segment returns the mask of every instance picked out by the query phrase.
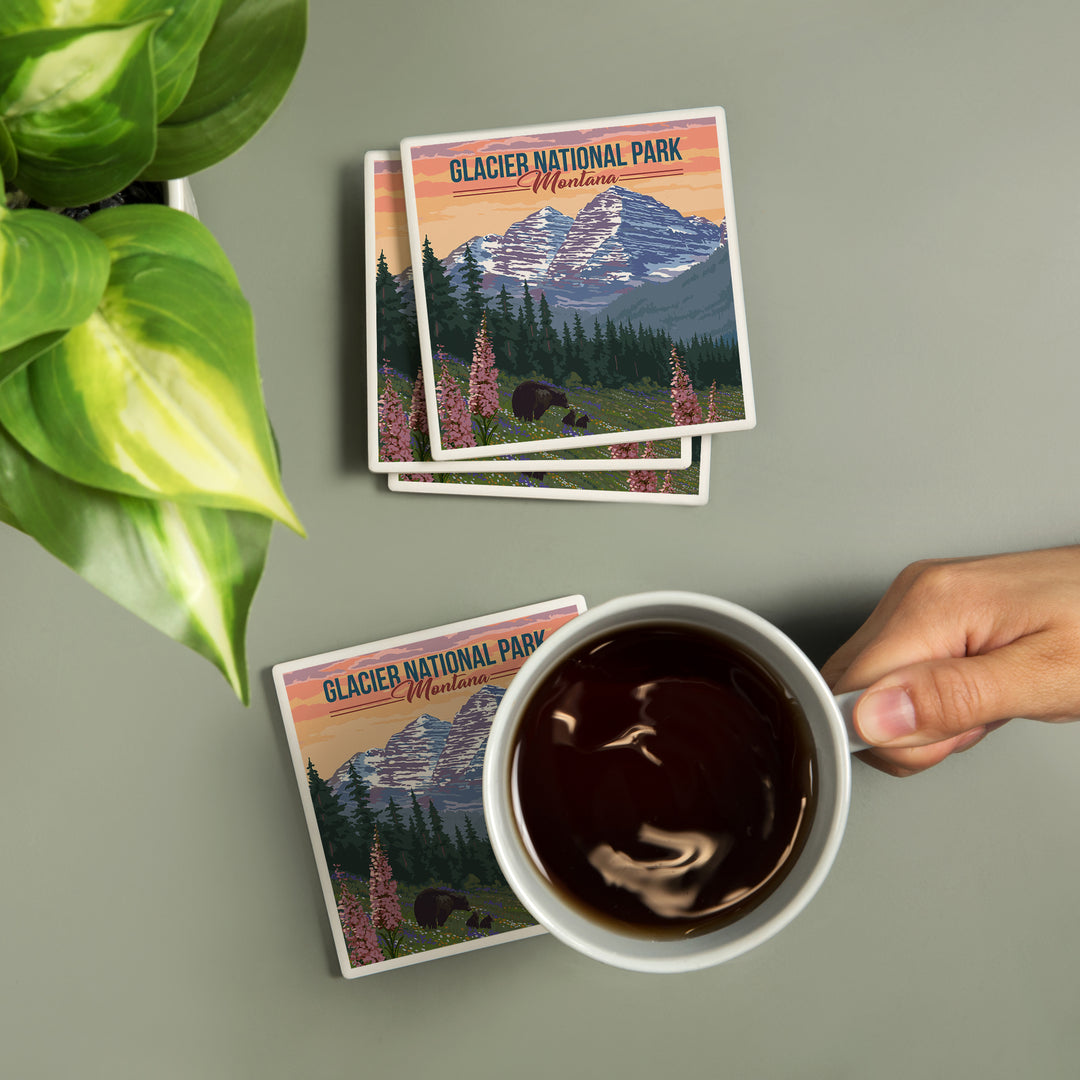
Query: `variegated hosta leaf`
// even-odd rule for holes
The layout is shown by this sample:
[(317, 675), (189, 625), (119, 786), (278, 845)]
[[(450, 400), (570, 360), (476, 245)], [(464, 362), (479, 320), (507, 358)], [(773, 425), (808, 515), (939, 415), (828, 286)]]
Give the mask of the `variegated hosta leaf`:
[(224, 159), (249, 140), (276, 109), (291, 83), (304, 50), (307, 20), (307, 0), (224, 0), (218, 19), (202, 51), (198, 71), (184, 101), (159, 128), (156, 157), (143, 175), (148, 179), (165, 179), (189, 175)]
[(15, 184), (41, 203), (51, 206), (80, 206), (108, 197), (132, 182), (154, 156), (156, 139), (153, 69), (150, 50), (152, 36), (161, 19), (155, 16), (129, 25), (89, 29), (39, 30), (0, 38), (0, 115), (19, 153)]
[(190, 647), (218, 666), (245, 705), (249, 699), (245, 643), (246, 625), (251, 602), (264, 566), (272, 522), (259, 515), (133, 497), (95, 490), (67, 480), (30, 457), (0, 428), (0, 518), (20, 528), (99, 590), (172, 638)]
[(0, 4), (0, 35), (52, 28), (82, 28), (112, 24), (127, 24), (149, 16), (170, 13), (153, 38), (152, 55), (156, 78), (157, 120), (167, 117), (183, 99), (194, 76), (200, 51), (212, 27), (221, 5), (220, 0), (74, 0), (3, 0)]
[[(0, 352), (27, 340), (57, 330), (64, 330), (88, 318), (95, 310), (103, 295), (109, 275), (110, 265), (108, 249), (99, 237), (71, 219), (48, 211), (29, 209), (9, 211), (0, 204)], [(0, 381), (4, 376), (4, 360), (0, 355)]]
[(98, 312), (72, 330), (58, 344), (0, 384), (0, 421), (25, 449), (59, 473), (80, 483), (128, 494), (251, 511), (273, 517), (302, 533), (302, 527), (283, 493), (259, 379), (251, 312), (241, 292), (226, 278), (208, 269), (216, 243), (205, 228), (179, 212), (157, 207), (159, 232), (176, 225), (175, 249), (200, 236), (201, 260), (163, 254), (161, 249), (144, 251), (116, 224), (129, 208), (121, 207), (90, 216), (108, 247), (118, 254)]

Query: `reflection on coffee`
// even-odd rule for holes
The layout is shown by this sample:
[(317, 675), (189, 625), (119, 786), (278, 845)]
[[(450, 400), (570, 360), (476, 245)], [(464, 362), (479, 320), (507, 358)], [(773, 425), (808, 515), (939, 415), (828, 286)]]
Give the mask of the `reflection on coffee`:
[(813, 818), (815, 765), (812, 740), (802, 709), (776, 677), (740, 646), (692, 625), (642, 624), (598, 637), (576, 650), (539, 684), (524, 709), (515, 742), (511, 782), (517, 825), (538, 867), (569, 901), (625, 932), (662, 936), (703, 932), (730, 923), (761, 902), (780, 884), (804, 845)]

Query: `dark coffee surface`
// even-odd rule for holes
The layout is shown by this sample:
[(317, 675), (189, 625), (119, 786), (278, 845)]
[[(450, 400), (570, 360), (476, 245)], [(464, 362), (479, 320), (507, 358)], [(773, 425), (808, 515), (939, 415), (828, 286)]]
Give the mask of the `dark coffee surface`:
[(733, 921), (774, 891), (802, 849), (813, 817), (815, 762), (805, 715), (783, 686), (752, 656), (718, 636), (692, 627), (653, 623), (615, 632), (586, 643), (544, 680), (527, 704), (517, 734), (511, 783), (521, 831), (547, 877), (573, 903), (623, 930), (657, 936), (702, 932)]

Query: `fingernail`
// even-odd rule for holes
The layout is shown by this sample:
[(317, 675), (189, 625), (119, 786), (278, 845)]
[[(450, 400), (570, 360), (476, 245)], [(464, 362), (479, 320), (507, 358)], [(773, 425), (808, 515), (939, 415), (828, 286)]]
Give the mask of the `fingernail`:
[(961, 753), (973, 747), (985, 737), (990, 729), (989, 726), (982, 726), (969, 731), (958, 740), (951, 752), (955, 754)]
[(856, 717), (859, 730), (865, 740), (871, 744), (887, 743), (914, 733), (917, 726), (914, 706), (908, 693), (903, 687), (889, 687), (864, 696), (858, 703)]

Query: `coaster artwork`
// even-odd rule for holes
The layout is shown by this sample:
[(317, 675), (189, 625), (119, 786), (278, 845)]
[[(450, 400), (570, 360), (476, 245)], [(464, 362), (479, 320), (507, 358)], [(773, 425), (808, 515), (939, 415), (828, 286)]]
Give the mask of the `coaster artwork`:
[(341, 970), (349, 978), (542, 933), (503, 879), (486, 834), (481, 787), (484, 753), (493, 715), (513, 675), (540, 644), (585, 608), (583, 597), (571, 596), (506, 612), (275, 665), (273, 676)]
[[(755, 421), (724, 112), (717, 107), (583, 122), (403, 139), (402, 167), (431, 455), (436, 460), (467, 459), (623, 441), (638, 442), (751, 428)], [(464, 398), (463, 384), (475, 394), (477, 342), (481, 342), (484, 364), (497, 370), (481, 439), (463, 440), (450, 411), (437, 403)]]

